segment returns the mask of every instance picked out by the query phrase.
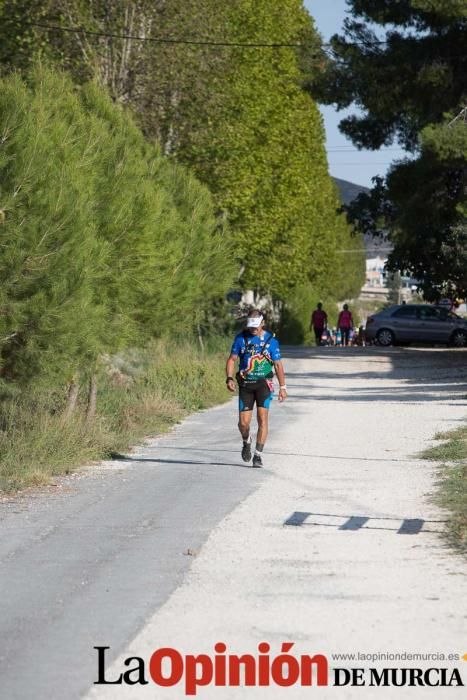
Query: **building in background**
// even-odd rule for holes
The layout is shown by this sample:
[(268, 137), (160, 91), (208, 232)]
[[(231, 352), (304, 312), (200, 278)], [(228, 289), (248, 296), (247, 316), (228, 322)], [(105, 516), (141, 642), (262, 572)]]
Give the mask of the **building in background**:
[(367, 253), (366, 264), (366, 280), (365, 287), (372, 288), (379, 288), (386, 287), (386, 278), (385, 267), (387, 259), (378, 255), (375, 257), (368, 257)]

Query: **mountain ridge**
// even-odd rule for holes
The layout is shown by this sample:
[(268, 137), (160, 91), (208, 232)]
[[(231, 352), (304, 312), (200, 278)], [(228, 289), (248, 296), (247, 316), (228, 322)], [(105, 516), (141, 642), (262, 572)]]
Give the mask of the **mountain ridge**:
[[(371, 259), (377, 257), (387, 258), (389, 252), (392, 248), (386, 236), (383, 238), (376, 238), (368, 234), (364, 234), (364, 243), (366, 251), (366, 258)], [(369, 188), (349, 181), (334, 177), (333, 179), (337, 186), (339, 191), (341, 200), (344, 205), (350, 204), (360, 194), (370, 192)]]

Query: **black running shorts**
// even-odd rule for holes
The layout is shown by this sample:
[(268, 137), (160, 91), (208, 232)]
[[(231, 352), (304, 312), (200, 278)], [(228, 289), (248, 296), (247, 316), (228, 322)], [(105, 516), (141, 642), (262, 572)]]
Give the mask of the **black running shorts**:
[(251, 411), (256, 403), (257, 407), (269, 409), (273, 396), (273, 392), (272, 387), (265, 378), (254, 382), (241, 382), (239, 385), (239, 411)]

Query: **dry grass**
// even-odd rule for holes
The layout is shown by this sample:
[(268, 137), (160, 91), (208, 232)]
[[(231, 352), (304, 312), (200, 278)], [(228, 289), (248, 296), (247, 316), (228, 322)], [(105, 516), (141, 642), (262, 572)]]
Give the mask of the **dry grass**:
[(144, 437), (164, 432), (190, 412), (211, 406), (229, 398), (225, 390), (224, 367), (227, 347), (209, 351), (201, 355), (198, 347), (187, 344), (181, 345), (159, 341), (143, 352), (128, 353), (127, 357), (107, 358), (100, 369), (98, 403), (98, 412), (93, 422), (86, 422), (84, 399), (71, 419), (64, 421), (62, 417), (64, 392), (43, 391), (32, 396), (4, 396), (0, 406), (0, 491), (9, 492), (28, 486), (45, 484), (51, 476), (68, 473), (80, 465), (108, 457), (129, 448)]
[(448, 540), (458, 549), (467, 554), (467, 426), (463, 426), (455, 430), (436, 435), (435, 439), (442, 441), (442, 443), (426, 450), (422, 455), (426, 459), (444, 463), (439, 472), (440, 476), (436, 499), (439, 504), (451, 512), (447, 533)]

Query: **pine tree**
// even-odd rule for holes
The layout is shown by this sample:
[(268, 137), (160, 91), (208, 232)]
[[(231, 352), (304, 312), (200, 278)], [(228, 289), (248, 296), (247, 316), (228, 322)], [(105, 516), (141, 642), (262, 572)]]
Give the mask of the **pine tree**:
[(96, 144), (99, 151), (98, 200), (97, 222), (99, 234), (110, 245), (110, 259), (104, 288), (114, 321), (123, 332), (117, 330), (117, 336), (126, 336), (128, 342), (143, 341), (148, 337), (170, 333), (183, 323), (185, 333), (193, 332), (206, 309), (215, 297), (224, 295), (231, 282), (231, 267), (228, 237), (220, 235), (214, 214), (214, 206), (209, 191), (181, 166), (168, 161), (157, 146), (147, 142), (129, 114), (114, 105), (96, 85), (90, 84), (83, 90), (83, 99), (91, 117), (96, 123)]
[(91, 376), (91, 418), (96, 386), (93, 375), (97, 358), (103, 352), (113, 352), (124, 346), (141, 346), (148, 338), (177, 332), (194, 333), (215, 298), (224, 296), (232, 281), (228, 239), (219, 232), (209, 191), (181, 166), (164, 159), (158, 147), (146, 141), (129, 114), (116, 105), (94, 83), (79, 90), (63, 75), (37, 64), (28, 78), (28, 85), (16, 75), (1, 80), (0, 103), (2, 146), (0, 157), (0, 203), (4, 216), (0, 231), (1, 322), (3, 375), (21, 382), (43, 382), (60, 387), (80, 371)]
[(54, 377), (63, 380), (72, 376), (76, 368), (91, 361), (101, 349), (101, 329), (105, 322), (106, 308), (97, 301), (95, 293), (105, 256), (105, 249), (97, 239), (93, 217), (94, 207), (92, 184), (89, 173), (93, 160), (93, 143), (82, 127), (83, 114), (68, 78), (42, 70), (39, 66), (30, 77), (29, 87), (16, 75), (2, 80), (0, 87), (0, 127), (2, 142), (0, 157), (0, 197), (5, 220), (1, 229), (0, 274), (2, 293), (1, 323), (3, 372), (5, 376), (25, 381)]
[[(350, 218), (362, 231), (378, 235), (389, 229), (394, 247), (389, 259), (389, 269), (405, 271), (418, 279), (427, 298), (435, 299), (445, 295), (467, 296), (467, 280), (464, 267), (457, 264), (466, 257), (465, 237), (461, 234), (467, 215), (467, 128), (462, 118), (455, 120), (465, 106), (467, 61), (465, 46), (467, 38), (467, 0), (401, 0), (396, 3), (383, 0), (353, 0), (349, 3), (351, 16), (344, 25), (344, 34), (332, 39), (336, 60), (330, 61), (321, 81), (310, 83), (311, 92), (327, 102), (334, 103), (341, 109), (357, 102), (362, 114), (341, 120), (341, 128), (358, 147), (379, 148), (396, 140), (414, 157), (395, 162), (385, 179), (376, 179), (372, 192), (359, 198), (350, 208)], [(385, 42), (381, 42), (381, 32), (377, 35), (370, 23), (375, 23), (386, 31)]]

